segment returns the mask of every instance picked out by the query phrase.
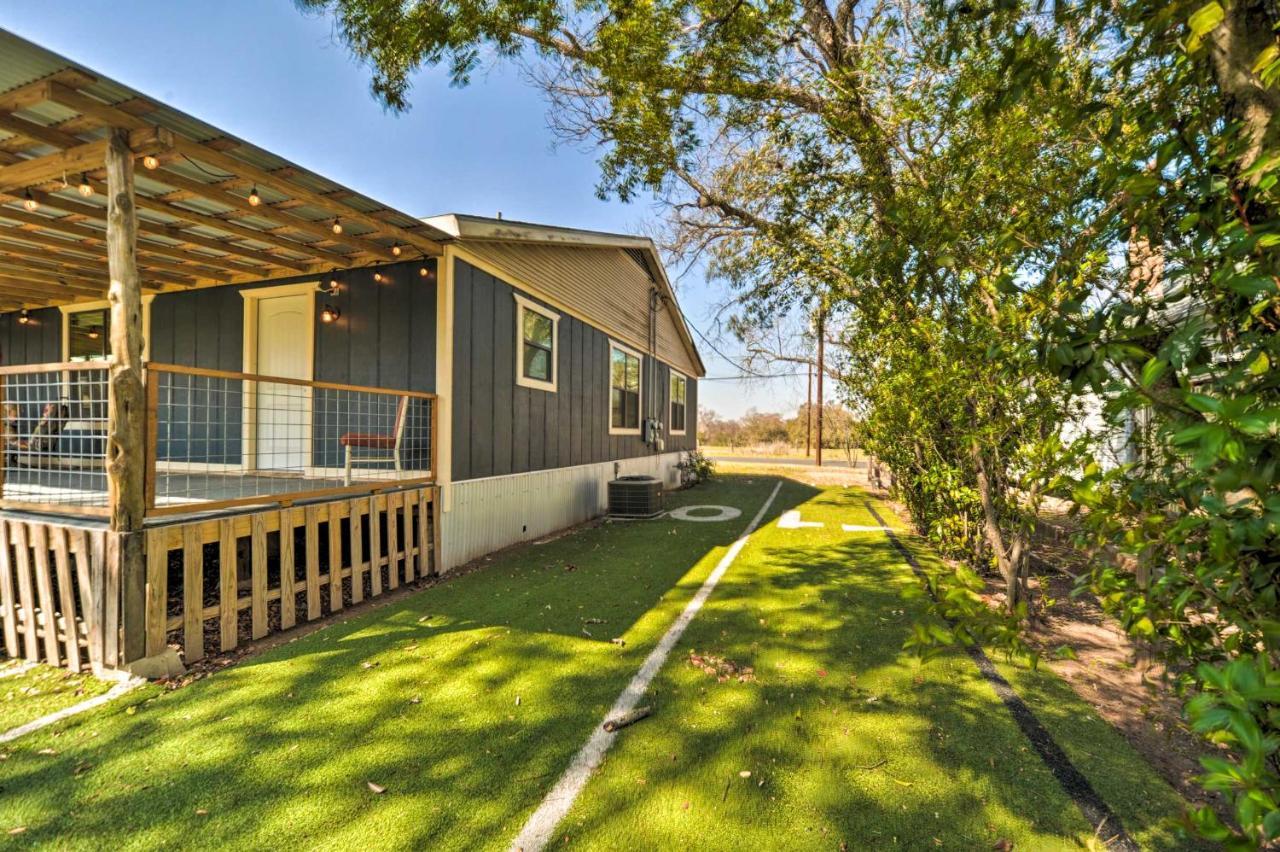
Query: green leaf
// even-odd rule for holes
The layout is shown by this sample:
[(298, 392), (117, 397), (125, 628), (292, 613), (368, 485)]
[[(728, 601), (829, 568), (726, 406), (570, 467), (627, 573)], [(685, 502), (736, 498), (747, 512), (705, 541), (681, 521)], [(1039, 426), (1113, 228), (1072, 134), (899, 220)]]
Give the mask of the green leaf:
[(1143, 367), (1141, 378), (1141, 383), (1144, 388), (1149, 389), (1153, 387), (1156, 383), (1164, 374), (1169, 366), (1166, 361), (1152, 357)]
[(1199, 47), (1201, 39), (1218, 26), (1225, 18), (1224, 8), (1215, 0), (1211, 1), (1192, 14), (1188, 20), (1188, 25), (1191, 31), (1191, 38), (1188, 44), (1188, 50), (1193, 52)]
[(1193, 392), (1185, 394), (1184, 399), (1190, 407), (1202, 413), (1212, 413), (1216, 414), (1221, 413), (1222, 408), (1222, 404), (1218, 399), (1202, 394)]

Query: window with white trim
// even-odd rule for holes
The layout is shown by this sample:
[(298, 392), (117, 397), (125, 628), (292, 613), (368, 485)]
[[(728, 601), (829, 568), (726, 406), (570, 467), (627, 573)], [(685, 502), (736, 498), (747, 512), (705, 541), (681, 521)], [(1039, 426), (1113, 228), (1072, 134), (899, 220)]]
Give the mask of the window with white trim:
[(673, 370), (670, 375), (669, 412), (669, 432), (673, 435), (683, 435), (686, 431), (686, 411), (687, 379)]
[(557, 355), (559, 315), (521, 296), (516, 294), (517, 309), (516, 314), (517, 338), (516, 367), (517, 385), (553, 392), (557, 390)]
[(83, 310), (67, 311), (66, 323), (67, 333), (66, 361), (89, 361), (106, 360), (110, 354), (109, 339), (110, 309), (105, 307)]
[(616, 343), (611, 343), (610, 354), (610, 434), (640, 434), (641, 367), (641, 355)]

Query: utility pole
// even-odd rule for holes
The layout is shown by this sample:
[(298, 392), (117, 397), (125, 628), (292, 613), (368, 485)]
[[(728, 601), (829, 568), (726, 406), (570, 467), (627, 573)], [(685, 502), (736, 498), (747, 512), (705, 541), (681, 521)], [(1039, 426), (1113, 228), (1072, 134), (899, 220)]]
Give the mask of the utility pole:
[(811, 455), (812, 443), (813, 411), (813, 367), (812, 362), (807, 363), (808, 376), (807, 395), (805, 412), (806, 414), (806, 459)]
[(822, 465), (823, 440), (823, 420), (824, 398), (823, 386), (824, 370), (825, 324), (824, 306), (819, 306), (816, 325), (817, 329), (817, 418), (815, 459), (817, 467)]

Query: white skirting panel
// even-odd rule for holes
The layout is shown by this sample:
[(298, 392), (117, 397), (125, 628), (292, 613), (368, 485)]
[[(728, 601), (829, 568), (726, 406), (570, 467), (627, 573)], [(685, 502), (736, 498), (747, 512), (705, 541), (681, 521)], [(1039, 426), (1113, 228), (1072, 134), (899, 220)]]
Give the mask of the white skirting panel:
[(672, 453), (594, 464), (458, 482), (450, 485), (449, 510), (443, 513), (442, 534), (442, 568), (447, 570), (504, 547), (523, 541), (536, 539), (603, 514), (607, 508), (607, 483), (617, 475), (644, 474), (658, 477), (667, 489), (678, 483), (677, 465), (683, 453)]

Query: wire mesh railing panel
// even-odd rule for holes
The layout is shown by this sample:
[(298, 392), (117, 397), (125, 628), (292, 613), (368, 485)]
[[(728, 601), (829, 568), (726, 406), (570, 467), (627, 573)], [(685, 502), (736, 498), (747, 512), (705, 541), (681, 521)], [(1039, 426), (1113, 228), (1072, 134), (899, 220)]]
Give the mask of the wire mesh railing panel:
[(73, 363), (4, 369), (0, 374), (0, 442), (3, 446), (3, 499), (8, 502), (74, 509), (104, 509), (107, 505), (107, 486), (105, 470), (107, 427), (108, 371), (105, 364), (77, 362)]
[(433, 396), (426, 394), (164, 365), (148, 365), (152, 437), (148, 454), (149, 506), (167, 512), (195, 504), (238, 504), (274, 501), (341, 491), (358, 491), (432, 478)]

